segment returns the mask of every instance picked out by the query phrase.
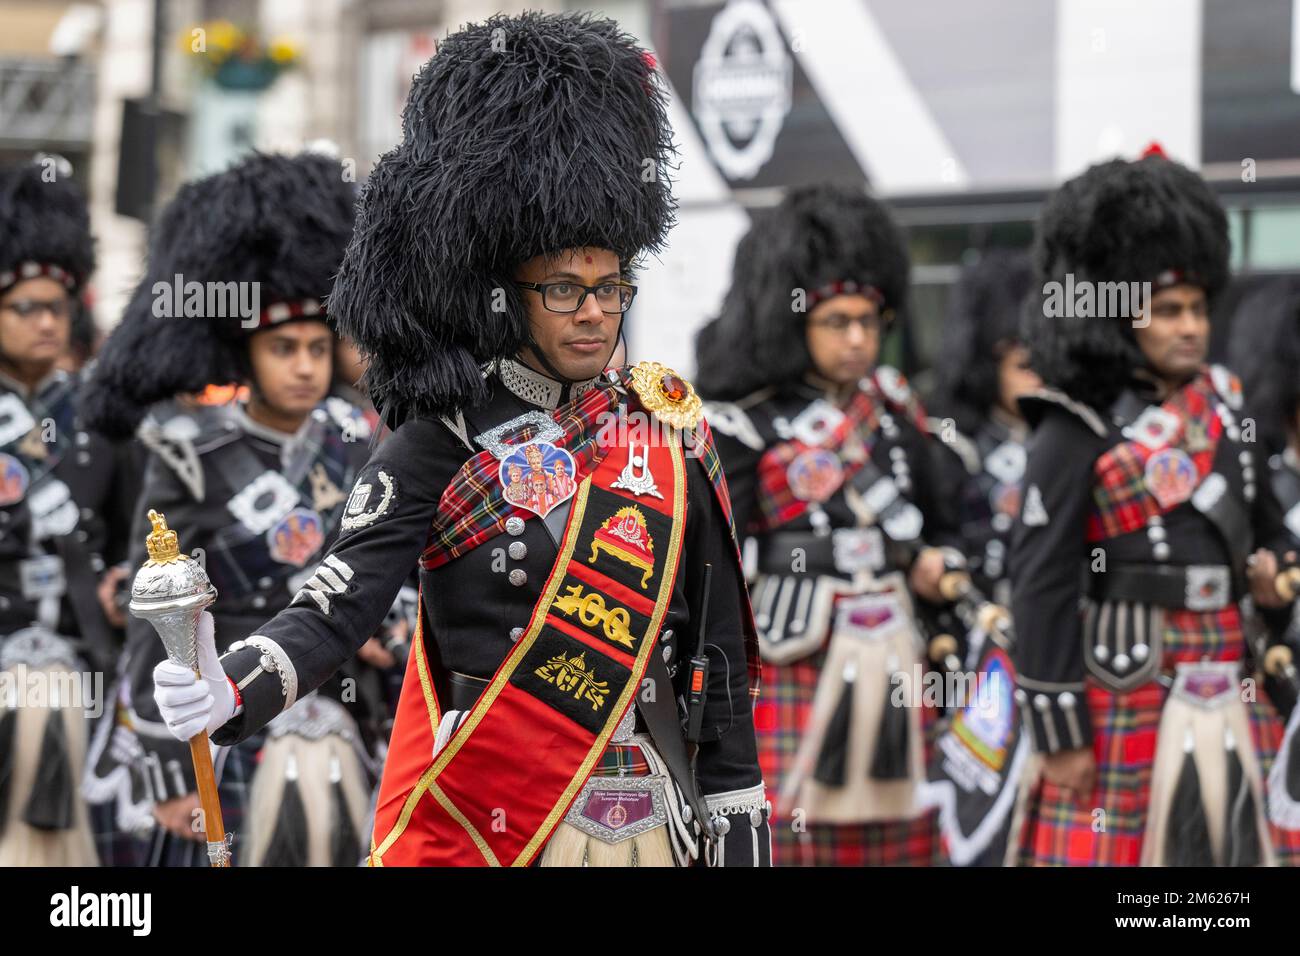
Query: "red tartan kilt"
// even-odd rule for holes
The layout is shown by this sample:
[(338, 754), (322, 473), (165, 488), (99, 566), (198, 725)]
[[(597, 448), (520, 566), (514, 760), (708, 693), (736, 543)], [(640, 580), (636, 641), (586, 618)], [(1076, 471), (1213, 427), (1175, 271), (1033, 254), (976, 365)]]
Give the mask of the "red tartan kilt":
[[(795, 832), (793, 819), (773, 816), (771, 825), (774, 866), (929, 866), (944, 862), (936, 816), (932, 811), (912, 820), (850, 825), (811, 825), (806, 832)], [(781, 783), (793, 766), (801, 735), (811, 712), (812, 703), (825, 655), (825, 650), (789, 665), (763, 664), (762, 692), (753, 709), (760, 764), (770, 800), (775, 809)], [(931, 732), (937, 718), (931, 708), (922, 711), (928, 757)]]
[[(1097, 765), (1097, 784), (1092, 797), (1076, 803), (1065, 790), (1043, 780), (1029, 799), (1020, 850), (1021, 865), (1135, 866), (1139, 863), (1146, 820), (1157, 734), (1167, 689), (1156, 681), (1121, 695), (1109, 692), (1089, 680), (1087, 699), (1093, 732), (1093, 747)], [(1166, 614), (1164, 637), (1164, 666), (1171, 669), (1174, 663), (1201, 660), (1231, 661), (1240, 659), (1245, 647), (1236, 606), (1216, 612), (1171, 611)], [(1253, 742), (1265, 776), (1281, 745), (1284, 725), (1260, 688), (1258, 701), (1248, 705)], [(1300, 864), (1300, 831), (1286, 831), (1269, 824), (1280, 865)]]

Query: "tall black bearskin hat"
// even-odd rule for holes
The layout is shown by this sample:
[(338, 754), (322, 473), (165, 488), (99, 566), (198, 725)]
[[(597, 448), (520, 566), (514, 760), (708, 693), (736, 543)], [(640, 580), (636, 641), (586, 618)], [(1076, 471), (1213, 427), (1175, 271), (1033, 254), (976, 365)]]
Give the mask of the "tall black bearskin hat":
[(1046, 283), (1065, 283), (1069, 274), (1075, 283), (1152, 283), (1152, 289), (1183, 283), (1199, 284), (1213, 302), (1228, 280), (1229, 243), (1225, 213), (1211, 189), (1196, 173), (1162, 155), (1149, 153), (1137, 161), (1114, 160), (1095, 165), (1060, 187), (1045, 203), (1038, 226), (1034, 254), (1038, 294), (1044, 297), (1027, 312), (1026, 336), (1035, 368), (1047, 384), (1094, 408), (1108, 408), (1123, 389), (1133, 369), (1143, 362), (1128, 317), (1061, 317), (1047, 314)]
[[(316, 318), (326, 322), (324, 304), (352, 228), (355, 193), (335, 158), (305, 152), (297, 156), (256, 154), (224, 172), (185, 184), (162, 211), (151, 233), (146, 273), (129, 300), (121, 322), (105, 342), (81, 399), (88, 425), (114, 438), (131, 435), (150, 405), (180, 393), (200, 391), (208, 385), (240, 382), (248, 376), (247, 337), (277, 322)], [(250, 315), (243, 315), (232, 305), (237, 301)], [(255, 288), (257, 315), (251, 315)]]
[(667, 172), (673, 151), (665, 104), (652, 59), (612, 22), (582, 14), (497, 16), (449, 35), (414, 80), (403, 116), (404, 142), (381, 158), (362, 191), (356, 225), (329, 305), (342, 333), (356, 342), (370, 359), (365, 387), (391, 423), (413, 414), (440, 415), (478, 403), (487, 396), (479, 364), (514, 355), (530, 341), (525, 301), (514, 283), (517, 266), (536, 256), (584, 246), (613, 250), (629, 275), (642, 253), (660, 251), (675, 217)]
[(74, 296), (78, 294), (94, 268), (94, 250), (85, 195), (72, 179), (72, 168), (64, 158), (51, 155), (38, 155), (36, 159), (0, 173), (0, 295), (24, 279), (46, 276), (62, 283)]
[(806, 341), (806, 318), (819, 300), (837, 293), (860, 292), (877, 299), (883, 314), (902, 314), (906, 303), (910, 262), (903, 236), (885, 207), (858, 188), (819, 184), (791, 190), (778, 206), (755, 217), (754, 223), (737, 247), (731, 283), (718, 316), (705, 326), (697, 338), (697, 384), (702, 394), (715, 399), (736, 399), (768, 384), (779, 387), (797, 382), (811, 367)]
[(998, 399), (998, 367), (1005, 347), (1021, 341), (1021, 322), (1027, 298), (1033, 286), (1034, 272), (1028, 251), (994, 248), (981, 253), (978, 259), (964, 268), (950, 300), (937, 367), (938, 381), (935, 407), (955, 416), (968, 428), (986, 416)]
[(1268, 453), (1279, 453), (1289, 441), (1288, 429), (1297, 428), (1297, 415), (1300, 405), (1300, 281), (1279, 276), (1242, 298), (1232, 320), (1228, 358), (1229, 364), (1242, 380), (1248, 416), (1254, 419), (1259, 440)]

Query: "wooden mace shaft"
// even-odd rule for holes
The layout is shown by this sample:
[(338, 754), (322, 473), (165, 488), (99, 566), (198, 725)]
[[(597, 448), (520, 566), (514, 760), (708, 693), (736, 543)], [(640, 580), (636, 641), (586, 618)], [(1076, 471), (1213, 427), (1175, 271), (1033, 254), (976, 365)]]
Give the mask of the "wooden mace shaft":
[[(191, 753), (204, 820), (205, 837), (208, 845), (210, 862), (212, 867), (229, 867), (229, 853), (225, 842), (226, 838), (207, 731), (203, 730), (190, 740)], [(220, 850), (214, 850), (219, 844)]]

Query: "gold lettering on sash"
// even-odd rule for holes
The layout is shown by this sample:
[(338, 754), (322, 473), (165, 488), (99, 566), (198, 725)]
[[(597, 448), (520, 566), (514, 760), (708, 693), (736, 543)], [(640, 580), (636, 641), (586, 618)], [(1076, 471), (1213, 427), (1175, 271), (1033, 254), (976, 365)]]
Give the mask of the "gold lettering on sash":
[(610, 691), (609, 682), (598, 680), (593, 670), (589, 670), (585, 660), (585, 650), (574, 657), (566, 658), (562, 653), (557, 655), (535, 670), (535, 674), (565, 692), (572, 692), (574, 699), (591, 702), (593, 710), (599, 710), (605, 704)]
[(568, 616), (576, 614), (580, 623), (589, 628), (595, 628), (598, 624), (602, 625), (603, 634), (609, 640), (630, 649), (635, 646), (629, 630), (631, 616), (628, 610), (620, 606), (606, 608), (604, 596), (596, 591), (583, 594), (581, 585), (573, 585), (566, 588), (566, 596), (557, 599), (552, 607)]

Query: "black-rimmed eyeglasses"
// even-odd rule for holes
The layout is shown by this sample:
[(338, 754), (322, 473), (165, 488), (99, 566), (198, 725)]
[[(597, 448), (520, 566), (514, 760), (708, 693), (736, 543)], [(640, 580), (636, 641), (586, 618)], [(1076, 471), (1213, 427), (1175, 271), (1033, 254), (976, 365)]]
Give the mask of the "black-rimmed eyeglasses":
[(519, 287), (542, 293), (544, 306), (550, 311), (558, 313), (572, 313), (580, 310), (588, 295), (594, 295), (600, 309), (607, 314), (619, 314), (628, 311), (637, 291), (637, 286), (620, 283), (606, 283), (595, 286), (586, 286), (571, 282), (536, 283), (518, 282)]

